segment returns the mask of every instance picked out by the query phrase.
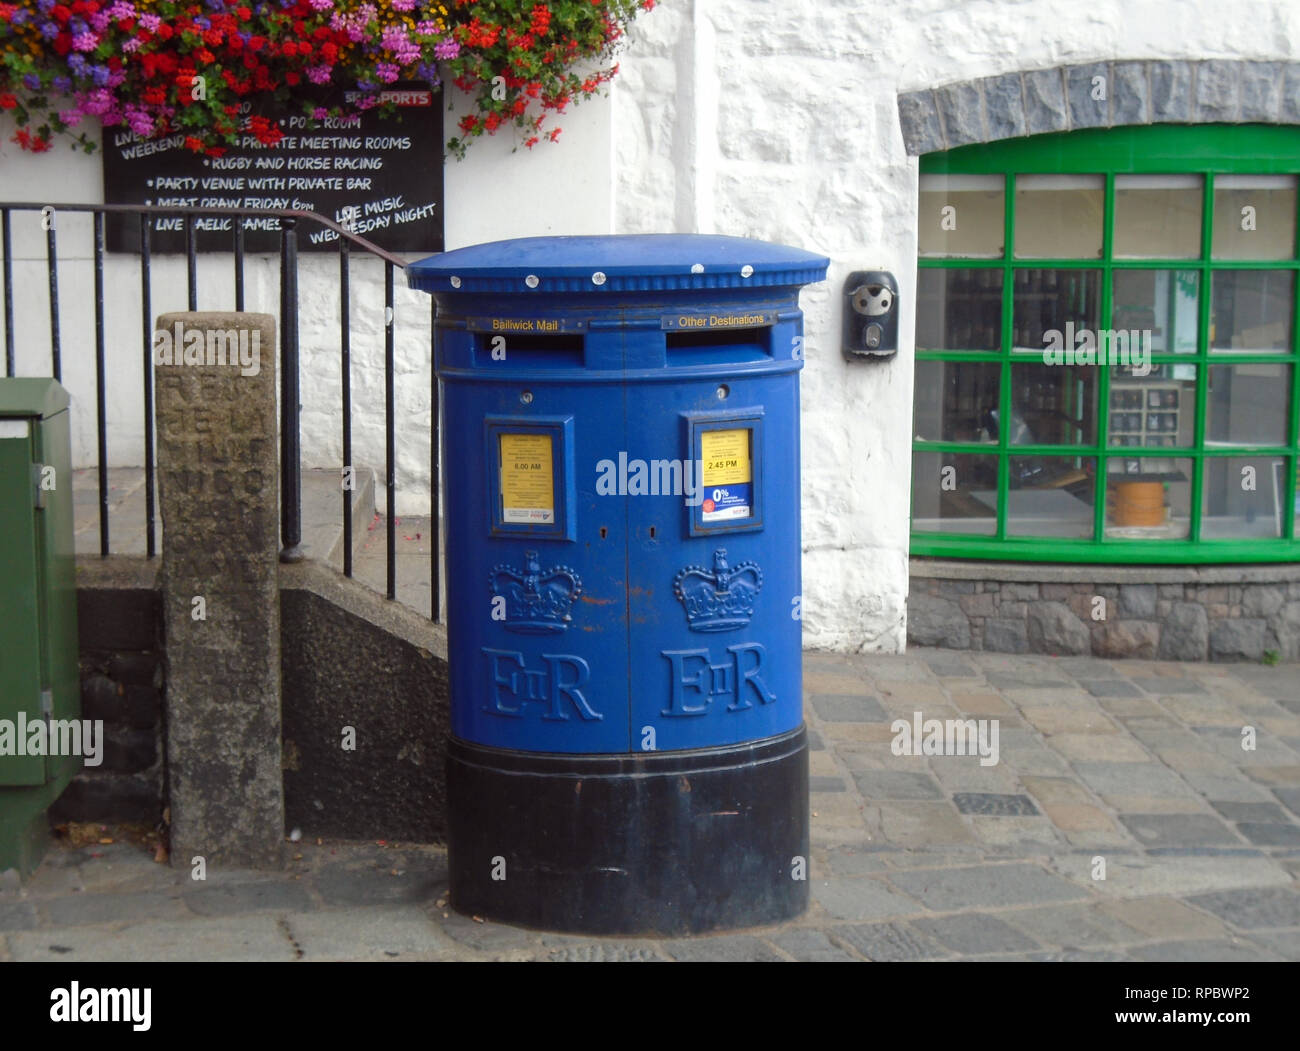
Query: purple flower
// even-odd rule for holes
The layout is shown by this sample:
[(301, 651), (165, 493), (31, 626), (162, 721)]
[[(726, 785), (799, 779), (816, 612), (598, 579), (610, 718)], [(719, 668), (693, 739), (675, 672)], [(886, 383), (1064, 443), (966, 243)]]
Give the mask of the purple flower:
[(23, 77), (23, 84), (31, 91), (36, 91), (40, 89), (41, 85), (41, 81), (38, 75), (30, 72)]
[(448, 61), (453, 60), (459, 56), (460, 52), (460, 43), (453, 39), (449, 39), (440, 42), (434, 46), (434, 55), (437, 60), (444, 61)]

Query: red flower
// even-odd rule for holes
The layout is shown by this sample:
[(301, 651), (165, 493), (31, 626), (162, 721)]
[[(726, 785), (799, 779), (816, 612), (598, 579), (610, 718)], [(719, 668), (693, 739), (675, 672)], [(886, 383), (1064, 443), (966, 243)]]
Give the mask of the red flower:
[(8, 110), (16, 108), (18, 101), (15, 95), (7, 92), (5, 93), (0, 93), (0, 109)]

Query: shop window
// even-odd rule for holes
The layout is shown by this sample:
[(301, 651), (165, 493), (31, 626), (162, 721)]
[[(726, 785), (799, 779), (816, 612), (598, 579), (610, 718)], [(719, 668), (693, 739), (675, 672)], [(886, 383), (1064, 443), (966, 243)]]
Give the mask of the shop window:
[(1300, 170), (1300, 130), (1285, 127), (1157, 126), (1085, 131), (968, 147), (921, 158), (912, 495), (913, 554), (1090, 562), (1197, 562), (1300, 560), (1296, 535), (1299, 348), (1297, 333), (1297, 174)]

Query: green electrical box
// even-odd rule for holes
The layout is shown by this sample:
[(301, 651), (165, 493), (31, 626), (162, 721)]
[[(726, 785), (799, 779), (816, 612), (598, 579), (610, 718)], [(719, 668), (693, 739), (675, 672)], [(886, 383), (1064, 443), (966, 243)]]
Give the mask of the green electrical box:
[(80, 722), (79, 677), (69, 396), (60, 383), (48, 378), (0, 378), (0, 873), (15, 868), (24, 877), (38, 864), (48, 839), (46, 812), (82, 766), (88, 750)]

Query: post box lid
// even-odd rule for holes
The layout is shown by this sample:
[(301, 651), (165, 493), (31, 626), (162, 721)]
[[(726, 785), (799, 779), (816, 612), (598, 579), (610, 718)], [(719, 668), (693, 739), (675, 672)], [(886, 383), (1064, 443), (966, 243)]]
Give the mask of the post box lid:
[(15, 378), (0, 378), (0, 417), (48, 418), (68, 408), (69, 396), (65, 388), (54, 379), (46, 377), (19, 377)]
[(823, 280), (830, 259), (795, 247), (739, 237), (691, 234), (642, 234), (519, 238), (465, 247), (417, 261), (406, 268), (410, 288), (433, 293), (583, 293), (689, 291), (801, 285)]

